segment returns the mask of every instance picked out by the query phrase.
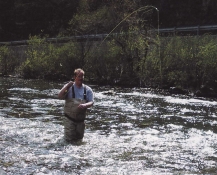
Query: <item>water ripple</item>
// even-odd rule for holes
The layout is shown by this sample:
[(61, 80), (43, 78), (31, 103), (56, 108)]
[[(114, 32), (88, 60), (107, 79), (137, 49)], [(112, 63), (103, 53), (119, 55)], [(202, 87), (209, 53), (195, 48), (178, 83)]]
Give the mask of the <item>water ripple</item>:
[(54, 82), (44, 82), (40, 80), (35, 81), (18, 79), (16, 83), (9, 79), (2, 79), (1, 83), (0, 120), (0, 173), (7, 173), (7, 175), (14, 175), (33, 174), (37, 175), (48, 174), (56, 175), (77, 174), (83, 174), (88, 175), (97, 174), (104, 175), (130, 174), (134, 175), (141, 174), (159, 174), (163, 175), (174, 174), (213, 174), (217, 171), (216, 166), (217, 155), (216, 151), (217, 145), (217, 141), (216, 102), (208, 99), (196, 99), (185, 96), (171, 96), (148, 89), (135, 88), (131, 89), (112, 88), (112, 92), (108, 87), (93, 87), (95, 94), (95, 104), (88, 112), (86, 124), (85, 136), (83, 141), (73, 144), (65, 142), (63, 134), (63, 126), (62, 122), (64, 101), (57, 100), (57, 94), (62, 85)]

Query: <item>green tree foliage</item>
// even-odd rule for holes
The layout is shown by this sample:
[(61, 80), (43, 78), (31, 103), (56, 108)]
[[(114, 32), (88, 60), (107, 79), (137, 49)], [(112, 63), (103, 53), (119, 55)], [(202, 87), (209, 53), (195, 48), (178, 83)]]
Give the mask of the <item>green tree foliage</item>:
[[(145, 53), (142, 48), (147, 46), (147, 23), (146, 18), (151, 14), (154, 9), (150, 6), (144, 7), (139, 7), (138, 3), (131, 1), (122, 1), (120, 0), (116, 1), (112, 1), (95, 9), (91, 8), (92, 3), (89, 1), (82, 0), (84, 1), (80, 1), (79, 12), (80, 13), (76, 14), (70, 22), (70, 27), (68, 31), (68, 35), (75, 35), (90, 34), (96, 31), (101, 30), (101, 32), (105, 31), (108, 35), (97, 47), (93, 47), (94, 52), (90, 49), (88, 55), (89, 58), (91, 58), (91, 63), (99, 63), (94, 65), (94, 69), (98, 78), (99, 82), (108, 82), (110, 83), (119, 81), (120, 82), (132, 82), (132, 79), (138, 81), (140, 74), (140, 62), (144, 59)], [(111, 69), (111, 64), (113, 59), (120, 63), (118, 67), (115, 67), (115, 69)], [(109, 53), (110, 50), (118, 50), (120, 51), (117, 55)], [(116, 69), (120, 74), (117, 73), (114, 80), (113, 73)], [(105, 47), (104, 42), (108, 42), (107, 44), (108, 50), (107, 48), (105, 52)], [(104, 53), (98, 51), (103, 47)], [(119, 35), (115, 35), (118, 31)], [(112, 40), (111, 42), (108, 40)], [(119, 77), (117, 81), (117, 77)]]
[[(124, 14), (128, 13), (132, 10), (133, 4), (137, 4), (138, 7), (151, 6), (156, 6), (159, 10), (160, 22), (159, 20), (160, 28), (189, 26), (206, 25), (216, 25), (217, 11), (216, 12), (217, 5), (217, 1), (213, 0), (194, 0), (196, 1), (188, 0), (177, 1), (171, 0), (140, 0), (134, 1), (126, 0), (128, 1), (118, 0), (76, 0), (72, 1), (66, 0), (48, 0), (44, 1), (40, 0), (0, 0), (0, 41), (27, 40), (29, 35), (48, 35), (52, 37), (65, 34), (69, 26), (68, 23), (72, 18), (74, 19), (72, 23), (76, 26), (77, 23), (82, 23), (82, 21), (76, 21), (81, 14), (83, 15), (83, 19), (88, 18), (90, 27), (85, 30), (77, 30), (78, 34), (82, 34), (78, 32), (92, 33), (102, 33), (110, 31), (124, 18)], [(157, 28), (157, 22), (158, 18), (156, 13), (151, 13), (149, 17), (145, 19), (148, 25)], [(94, 14), (89, 12), (95, 12), (98, 8), (102, 10)], [(93, 24), (92, 22), (95, 17), (95, 21)]]
[(0, 48), (0, 58), (1, 68), (1, 72), (3, 75), (7, 75), (8, 69), (8, 67), (10, 63), (8, 60), (9, 55), (9, 51), (8, 47), (4, 46), (3, 46), (1, 47)]
[(10, 50), (8, 46), (0, 46), (0, 74), (6, 76), (7, 76), (11, 73), (13, 73), (17, 65), (19, 65), (19, 61), (14, 54), (12, 50)]
[(217, 46), (217, 39), (216, 37), (212, 37), (206, 36), (201, 40), (199, 54), (201, 58), (201, 60), (198, 64), (198, 72), (200, 72), (200, 78), (201, 84), (208, 84), (213, 87), (216, 87), (217, 85)]
[(143, 78), (150, 83), (159, 84), (159, 74), (158, 70), (159, 64), (159, 56), (160, 56), (162, 61), (162, 65), (163, 85), (168, 87), (173, 86), (185, 88), (189, 88), (198, 89), (202, 85), (208, 85), (216, 89), (216, 75), (217, 71), (216, 66), (216, 45), (217, 41), (216, 38), (209, 35), (203, 35), (205, 36), (197, 37), (187, 36), (183, 37), (177, 36), (161, 38), (161, 50), (160, 55), (158, 53), (158, 47), (154, 45), (151, 46), (148, 54), (146, 64), (144, 64), (145, 73)]
[[(31, 35), (26, 55), (27, 59), (20, 67), (25, 78), (51, 78), (56, 79), (71, 78), (74, 69), (79, 67), (84, 68), (88, 76), (88, 80), (95, 80), (99, 83), (105, 84), (136, 85), (174, 86), (190, 88), (198, 88), (204, 84), (208, 84), (213, 87), (217, 87), (216, 82), (216, 38), (205, 35), (200, 37), (184, 36), (176, 36), (160, 37), (156, 31), (152, 33), (148, 30), (156, 27), (158, 24), (159, 11), (148, 1), (114, 0), (110, 1), (106, 0), (82, 0), (77, 2), (77, 13), (71, 13), (69, 24), (63, 27), (65, 30), (57, 33), (61, 36), (90, 35), (101, 33), (108, 33), (106, 37), (96, 41), (81, 39), (78, 40), (74, 39), (67, 43), (50, 43), (46, 40), (48, 28), (56, 33), (64, 23), (60, 20), (55, 23), (55, 20), (48, 24), (44, 24), (45, 28), (41, 28), (39, 22), (35, 30), (42, 30), (39, 35)], [(11, 0), (7, 2), (0, 2), (4, 6), (10, 5), (11, 9), (15, 8), (20, 15), (15, 19), (11, 18), (10, 24), (16, 21), (23, 25), (28, 23), (25, 9), (29, 7), (35, 12), (44, 9), (50, 10), (51, 3), (56, 11), (55, 5), (59, 5), (64, 2), (70, 7), (72, 4), (67, 1), (53, 0), (47, 1), (42, 5), (42, 1), (28, 1), (20, 0), (15, 2)], [(161, 1), (164, 5), (167, 4), (169, 9), (178, 8), (178, 6), (171, 1)], [(183, 14), (177, 9), (177, 14), (182, 20)], [(7, 52), (2, 52), (8, 57), (6, 63), (13, 57), (7, 55)], [(210, 3), (204, 1), (206, 8), (210, 7)], [(192, 2), (186, 1), (187, 6), (192, 6)], [(43, 10), (42, 10), (40, 20), (38, 21), (43, 21)], [(197, 11), (199, 7), (199, 3), (194, 10)], [(50, 17), (48, 15), (45, 19), (49, 21)], [(4, 62), (3, 55), (0, 62)], [(186, 14), (190, 9), (185, 9)], [(7, 51), (7, 47), (1, 49)], [(33, 28), (32, 33), (36, 33)], [(152, 1), (153, 4), (158, 1)], [(186, 7), (182, 4), (182, 8)], [(35, 18), (31, 15), (31, 19)]]
[(5, 0), (0, 0), (0, 35), (1, 41), (17, 40), (28, 39), (28, 35), (39, 35), (44, 36), (48, 35), (51, 37), (56, 36), (67, 28), (69, 20), (71, 19), (76, 12), (77, 4), (78, 6), (78, 1), (58, 0), (45, 0), (47, 1), (39, 0), (11, 0), (3, 1)]
[(51, 68), (49, 64), (50, 63), (49, 59), (51, 59), (53, 54), (54, 49), (52, 49), (52, 45), (51, 45), (44, 40), (46, 39), (42, 39), (36, 36), (30, 36), (29, 44), (28, 48), (26, 52), (27, 58), (25, 62), (23, 63), (22, 67), (23, 73), (25, 78), (43, 78), (43, 75), (45, 75), (45, 72), (49, 72), (50, 67)]
[(162, 0), (160, 6), (157, 5), (158, 8), (159, 6), (161, 22), (161, 27), (178, 27), (187, 26), (208, 25), (216, 25), (216, 22), (212, 19), (215, 19), (217, 16), (216, 10), (215, 10), (217, 6), (217, 2), (214, 0), (193, 0), (195, 1), (189, 0), (176, 1), (172, 0)]
[(83, 65), (83, 57), (81, 53), (81, 48), (78, 42), (71, 42), (64, 44), (53, 44), (46, 41), (46, 38), (37, 36), (30, 36), (26, 53), (26, 57), (27, 57), (26, 61), (20, 66), (20, 70), (21, 70), (24, 77), (25, 78), (32, 78), (55, 79), (70, 79), (72, 76), (75, 68), (84, 66)]

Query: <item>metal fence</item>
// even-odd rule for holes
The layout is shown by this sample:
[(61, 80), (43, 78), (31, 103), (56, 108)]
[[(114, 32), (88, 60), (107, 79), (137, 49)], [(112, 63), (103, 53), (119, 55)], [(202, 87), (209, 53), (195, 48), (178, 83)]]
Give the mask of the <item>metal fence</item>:
[(214, 31), (216, 30), (217, 32), (217, 25), (200, 26), (199, 26), (198, 24), (198, 26), (190, 27), (179, 27), (169, 28), (159, 29), (159, 32), (162, 33), (169, 33), (184, 32), (197, 32), (197, 36), (198, 34), (199, 36), (200, 32), (205, 31)]
[[(209, 25), (205, 26), (201, 26), (185, 27), (176, 27), (170, 28), (154, 29), (149, 32), (159, 32), (160, 35), (167, 34), (176, 34), (180, 32), (196, 32), (196, 35), (200, 35), (200, 32), (209, 31), (209, 32), (213, 31), (217, 32), (217, 25)], [(92, 35), (87, 35), (73, 36), (67, 37), (51, 38), (47, 38), (46, 40), (47, 42), (58, 43), (64, 43), (73, 40), (81, 41), (88, 40), (103, 40), (106, 36), (107, 38), (108, 34), (90, 34)], [(28, 40), (21, 40), (19, 41), (1, 42), (0, 41), (0, 46), (3, 45), (7, 45), (11, 46), (15, 45), (26, 45), (28, 44)], [(120, 35), (117, 33), (113, 33), (115, 34), (110, 34), (113, 35)]]

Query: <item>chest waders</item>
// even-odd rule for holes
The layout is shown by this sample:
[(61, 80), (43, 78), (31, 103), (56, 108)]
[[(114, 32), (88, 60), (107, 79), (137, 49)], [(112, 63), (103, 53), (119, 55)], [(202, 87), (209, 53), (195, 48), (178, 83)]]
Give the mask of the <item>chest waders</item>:
[(65, 114), (64, 121), (64, 134), (66, 141), (73, 141), (80, 140), (82, 139), (84, 135), (85, 125), (84, 121), (86, 117), (86, 109), (82, 109), (78, 108), (79, 105), (85, 103), (86, 103), (86, 86), (84, 86), (84, 99), (75, 99), (74, 86), (73, 84), (72, 89), (72, 99), (67, 99), (65, 100), (64, 111), (64, 116)]

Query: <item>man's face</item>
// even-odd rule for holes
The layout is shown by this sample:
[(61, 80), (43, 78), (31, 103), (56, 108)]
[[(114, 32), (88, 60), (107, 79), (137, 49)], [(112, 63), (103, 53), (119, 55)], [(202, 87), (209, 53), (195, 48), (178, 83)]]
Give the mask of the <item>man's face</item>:
[(84, 77), (84, 73), (80, 72), (76, 75), (75, 80), (75, 82), (77, 85), (81, 85), (83, 83)]

